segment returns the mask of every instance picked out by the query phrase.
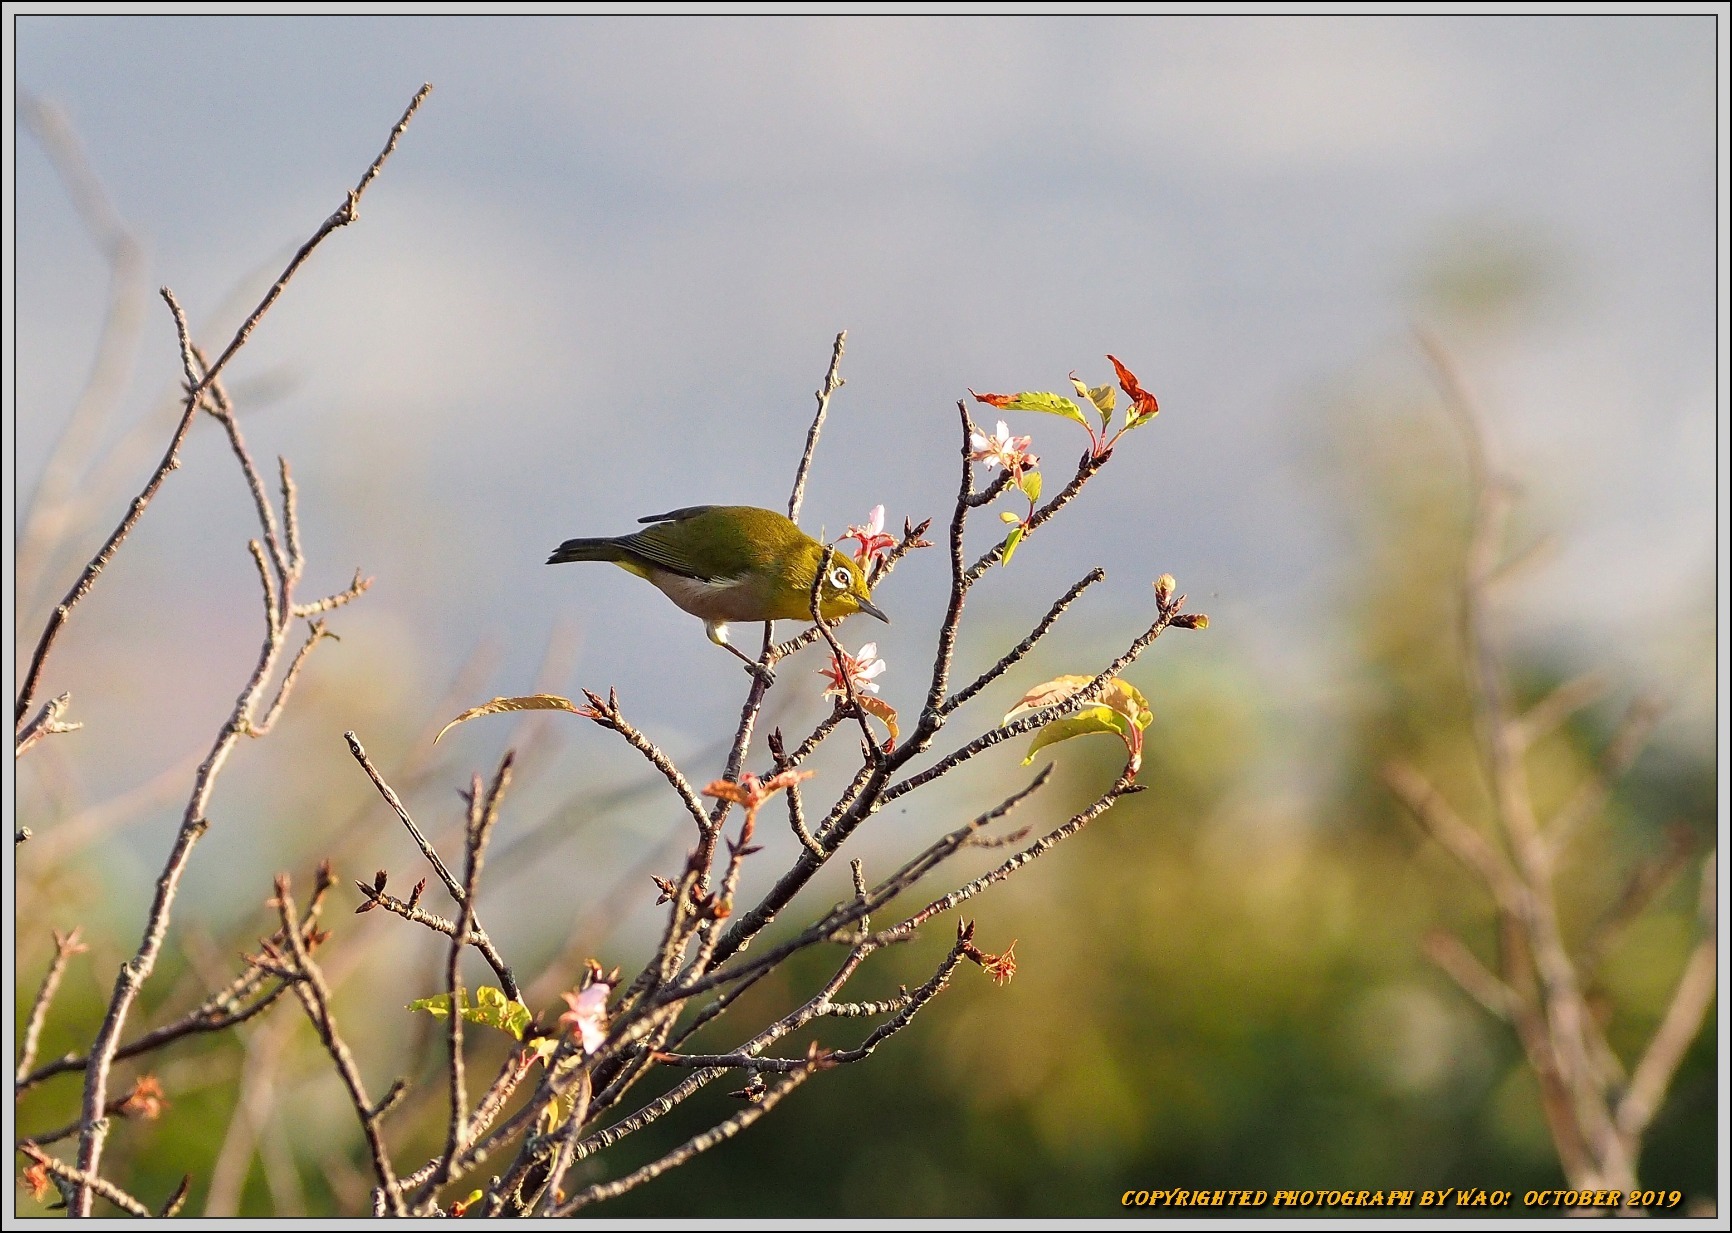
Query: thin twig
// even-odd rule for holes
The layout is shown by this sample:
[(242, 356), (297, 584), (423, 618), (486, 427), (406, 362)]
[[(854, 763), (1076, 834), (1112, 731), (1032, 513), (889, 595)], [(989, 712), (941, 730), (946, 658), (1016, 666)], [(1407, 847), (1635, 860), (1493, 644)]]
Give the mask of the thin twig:
[[(233, 1009), (239, 1001), (257, 991), (269, 976), (262, 967), (255, 965), (232, 985), (181, 1019), (145, 1034), (115, 1050), (114, 1061), (121, 1061), (142, 1055), (189, 1036), (225, 1031), (247, 1021), (270, 1007), (289, 987), (281, 980), (255, 1001), (238, 1009)], [(20, 1094), (52, 1077), (86, 1069), (89, 1064), (88, 1054), (68, 1054), (40, 1067), (17, 1081), (14, 1094)]]
[(1107, 791), (1091, 805), (996, 868), (934, 901), (880, 936), (884, 941), (906, 937), (928, 920), (954, 908), (975, 895), (1008, 877), (1021, 867), (1082, 830), (1088, 823), (1105, 812), (1121, 797), (1137, 790), (1134, 772), (1127, 770)]
[(590, 705), (589, 716), (595, 723), (618, 733), (657, 769), (675, 790), (703, 833), (712, 830), (714, 824), (689, 781), (668, 756), (652, 741), (626, 719), (620, 710), (616, 693), (612, 689), (605, 700), (593, 692), (585, 691)]
[(26, 1022), (19, 1058), (15, 1070), (15, 1086), (23, 1084), (34, 1063), (47, 1013), (71, 956), (89, 950), (79, 939), (80, 930), (76, 927), (64, 936), (57, 930), (53, 932), (55, 954), (44, 976)]
[(75, 731), (84, 726), (79, 722), (66, 722), (61, 719), (71, 703), (71, 692), (65, 692), (45, 703), (36, 716), (18, 731), (15, 741), (15, 759), (20, 758), (43, 737)]
[(1515, 993), (1480, 961), (1459, 937), (1444, 930), (1433, 930), (1425, 936), (1424, 947), (1427, 958), (1484, 1008), (1496, 1017), (1508, 1021), (1514, 1017), (1518, 1002)]
[(1180, 596), (1161, 611), (1159, 617), (1113, 661), (1080, 690), (1055, 704), (989, 730), (928, 768), (884, 789), (880, 796), (880, 803), (886, 803), (935, 779), (997, 744), (1034, 731), (1057, 719), (1081, 709), (1096, 699), (1123, 670), (1136, 662), (1141, 655), (1179, 616), (1178, 608), (1184, 597)]
[(1663, 1018), (1636, 1067), (1616, 1109), (1616, 1124), (1634, 1156), (1635, 1148), (1663, 1102), (1674, 1075), (1695, 1038), (1716, 995), (1717, 971), (1716, 878), (1716, 855), (1711, 853), (1703, 864), (1699, 902), (1702, 936), (1691, 954)]
[(293, 986), (311, 1023), (331, 1057), (349, 1093), (371, 1153), (375, 1171), (393, 1214), (400, 1216), (408, 1214), (380, 1129), (382, 1108), (369, 1101), (363, 1079), (351, 1051), (340, 1034), (331, 1011), (331, 993), (324, 976), (303, 942), (293, 903), (288, 875), (277, 876), (275, 902), (282, 920), (283, 931), (297, 972), (303, 976)]
[(1506, 857), (1478, 831), (1461, 818), (1418, 769), (1403, 761), (1393, 760), (1384, 767), (1384, 780), (1413, 816), (1467, 868), (1478, 876), (1504, 911), (1519, 915), (1523, 892)]
[[(1111, 458), (1111, 451), (1099, 455), (1085, 454), (1079, 462), (1077, 471), (1064, 489), (1045, 504), (1036, 509), (1022, 524), (1024, 541), (1074, 499), (1088, 481)], [(989, 569), (1003, 560), (1006, 545), (1001, 541), (977, 560), (964, 575), (965, 582), (969, 585), (978, 580)]]
[[(807, 828), (804, 818), (803, 804), (799, 783), (793, 783), (785, 791), (791, 829), (801, 844), (816, 857), (823, 858), (826, 854)], [(768, 745), (778, 772), (793, 768), (797, 764), (785, 753), (781, 733), (778, 729), (769, 734)], [(838, 707), (827, 722), (833, 727), (841, 715)]]
[(279, 684), (277, 692), (262, 718), (250, 724), (246, 734), (257, 739), (268, 735), (284, 708), (290, 692), (298, 679), (301, 669), (317, 643), (326, 638), (336, 639), (336, 635), (328, 630), (322, 621), (311, 621), (309, 625), (307, 637), (291, 661)]
[(1607, 690), (1607, 682), (1597, 673), (1587, 673), (1563, 682), (1525, 711), (1518, 722), (1521, 744), (1530, 747), (1552, 732), (1577, 712), (1599, 700)]
[(448, 949), (446, 983), (449, 1002), (449, 1068), (451, 1111), (444, 1161), (423, 1190), (432, 1191), (452, 1178), (452, 1163), (465, 1144), (466, 1120), (468, 1116), (463, 1051), (463, 1017), (460, 1012), (461, 958), (475, 920), (475, 902), (488, 839), (497, 820), (500, 801), (510, 782), (513, 754), (507, 751), (484, 797), (479, 777), (475, 778), (466, 836), (465, 879), (459, 920)]
[(949, 714), (961, 706), (1026, 656), (1054, 625), (1058, 619), (1089, 586), (1105, 579), (1105, 572), (1097, 566), (1056, 601), (1027, 637), (967, 687), (953, 695), (941, 705), (943, 712)]
[(1546, 843), (1554, 854), (1564, 847), (1583, 823), (1597, 814), (1603, 807), (1614, 785), (1633, 765), (1665, 709), (1658, 698), (1643, 695), (1632, 703), (1600, 758), (1593, 772), (1587, 776), (1577, 790), (1551, 820), (1546, 832)]
[(789, 501), (789, 519), (797, 524), (807, 479), (819, 436), (828, 411), (831, 397), (844, 383), (839, 374), (839, 367), (844, 351), (846, 330), (842, 330), (835, 336), (831, 360), (823, 383), (814, 395), (817, 402), (816, 414), (808, 430), (804, 449), (796, 474)]
[(566, 1217), (593, 1203), (617, 1197), (683, 1164), (691, 1158), (732, 1137), (772, 1110), (780, 1101), (819, 1069), (818, 1062), (811, 1061), (770, 1089), (755, 1103), (707, 1131), (695, 1136), (659, 1159), (614, 1182), (597, 1184), (589, 1187), (555, 1209), (552, 1214), (557, 1217)]
[[(374, 765), (353, 731), (346, 731), (344, 736), (352, 755), (375, 786), (381, 796), (403, 823), (418, 847), (438, 875), (455, 902), (463, 904), (463, 889), (407, 811), (401, 800)], [(513, 1000), (521, 1000), (521, 992), (515, 977), (477, 918), (467, 936), (500, 978), (507, 996)]]
[(48, 1173), (73, 1185), (63, 1188), (63, 1193), (94, 1192), (131, 1215), (149, 1217), (155, 1214), (147, 1206), (119, 1187), (99, 1176), (73, 1167), (40, 1150), (29, 1140), (18, 1143), (17, 1149)]

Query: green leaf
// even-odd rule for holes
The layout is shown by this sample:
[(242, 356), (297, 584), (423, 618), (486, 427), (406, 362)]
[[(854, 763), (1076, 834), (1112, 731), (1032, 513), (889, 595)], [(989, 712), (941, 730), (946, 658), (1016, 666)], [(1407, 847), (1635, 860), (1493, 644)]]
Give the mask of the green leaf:
[(1088, 422), (1077, 403), (1068, 398), (1049, 392), (1025, 391), (1010, 396), (1002, 401), (991, 404), (1007, 410), (1033, 411), (1057, 415), (1074, 420), (1088, 428)]
[(486, 715), (527, 710), (560, 710), (581, 715), (588, 715), (590, 711), (559, 695), (547, 694), (535, 694), (516, 697), (499, 697), (481, 705), (465, 711), (443, 727), (435, 738), (435, 744), (451, 728), (474, 718)]
[(1017, 482), (1019, 488), (1031, 503), (1038, 502), (1042, 488), (1041, 474), (1037, 471), (1026, 471), (1019, 478)]
[(1003, 545), (1003, 555), (1001, 563), (1007, 566), (1025, 533), (1025, 528), (1020, 525), (1010, 531)]
[[(508, 999), (502, 990), (487, 985), (476, 989), (476, 1002), (471, 1006), (464, 988), (457, 989), (458, 1010), (464, 1020), (505, 1032), (520, 1040), (534, 1018), (523, 1004)], [(447, 993), (412, 1001), (407, 1008), (411, 1010), (424, 1010), (442, 1020), (450, 1014), (451, 997)]]

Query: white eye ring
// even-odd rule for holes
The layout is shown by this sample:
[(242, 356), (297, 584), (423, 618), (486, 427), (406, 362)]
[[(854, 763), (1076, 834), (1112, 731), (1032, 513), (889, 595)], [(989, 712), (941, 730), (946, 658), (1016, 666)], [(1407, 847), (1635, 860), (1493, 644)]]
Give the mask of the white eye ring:
[(831, 572), (828, 580), (835, 589), (845, 591), (849, 589), (851, 584), (851, 578), (845, 567), (837, 566)]

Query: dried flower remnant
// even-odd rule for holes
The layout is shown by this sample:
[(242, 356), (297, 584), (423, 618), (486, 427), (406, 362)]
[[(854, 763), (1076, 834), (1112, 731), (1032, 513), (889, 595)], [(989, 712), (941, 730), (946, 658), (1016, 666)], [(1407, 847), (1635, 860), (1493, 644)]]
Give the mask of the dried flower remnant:
[(41, 1204), (55, 1189), (52, 1180), (45, 1164), (38, 1162), (25, 1167), (21, 1177), (22, 1184), (30, 1191), (32, 1199)]
[(969, 959), (981, 967), (991, 978), (995, 985), (1002, 986), (1008, 983), (1015, 975), (1017, 966), (1014, 955), (1015, 939), (1002, 953), (996, 955), (986, 953), (971, 945), (966, 946), (963, 953)]
[(169, 1104), (158, 1080), (154, 1075), (147, 1074), (136, 1080), (132, 1089), (115, 1109), (123, 1117), (155, 1120)]

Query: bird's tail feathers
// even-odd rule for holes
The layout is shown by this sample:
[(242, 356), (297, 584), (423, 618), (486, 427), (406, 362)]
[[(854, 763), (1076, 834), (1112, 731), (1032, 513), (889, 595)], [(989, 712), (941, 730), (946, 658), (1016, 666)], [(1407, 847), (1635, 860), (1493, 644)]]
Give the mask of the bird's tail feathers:
[(564, 542), (548, 557), (547, 564), (588, 561), (619, 562), (626, 555), (613, 538), (600, 537), (596, 538), (574, 538)]

